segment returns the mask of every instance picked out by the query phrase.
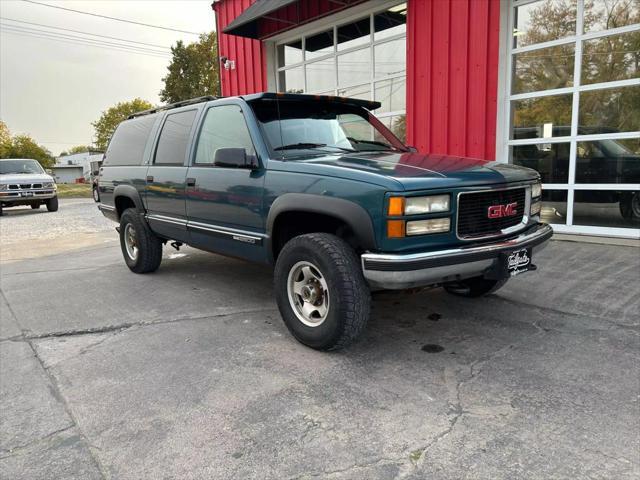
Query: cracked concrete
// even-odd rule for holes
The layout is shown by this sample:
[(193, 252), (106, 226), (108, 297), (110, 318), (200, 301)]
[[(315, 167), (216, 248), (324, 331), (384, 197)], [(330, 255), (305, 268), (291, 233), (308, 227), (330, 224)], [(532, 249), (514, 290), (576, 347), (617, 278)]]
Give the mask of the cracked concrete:
[[(541, 270), (513, 280), (496, 295), (478, 300), (457, 299), (437, 289), (412, 295), (385, 293), (375, 296), (370, 324), (362, 341), (345, 351), (326, 355), (297, 345), (281, 322), (274, 303), (269, 269), (186, 249), (178, 256), (167, 250), (161, 269), (151, 276), (131, 275), (121, 261), (119, 248), (105, 236), (83, 249), (0, 264), (0, 409), (0, 478), (28, 478), (333, 479), (640, 478), (640, 392), (639, 257), (635, 248), (555, 242), (535, 260)], [(421, 350), (426, 343), (442, 347), (431, 353)]]

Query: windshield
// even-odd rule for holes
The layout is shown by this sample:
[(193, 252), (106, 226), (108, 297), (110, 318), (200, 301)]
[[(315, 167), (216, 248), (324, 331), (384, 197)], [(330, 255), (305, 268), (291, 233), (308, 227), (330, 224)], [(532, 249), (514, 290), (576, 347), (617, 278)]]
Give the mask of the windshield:
[(260, 99), (250, 103), (262, 127), (272, 150), (277, 157), (289, 158), (301, 155), (301, 149), (307, 154), (311, 151), (317, 151), (324, 154), (330, 153), (374, 151), (406, 151), (406, 147), (382, 124), (365, 109), (357, 106), (318, 101), (305, 101)]
[(19, 159), (14, 160), (4, 160), (0, 161), (0, 174), (39, 174), (44, 173), (44, 171), (40, 164), (35, 160), (27, 159)]

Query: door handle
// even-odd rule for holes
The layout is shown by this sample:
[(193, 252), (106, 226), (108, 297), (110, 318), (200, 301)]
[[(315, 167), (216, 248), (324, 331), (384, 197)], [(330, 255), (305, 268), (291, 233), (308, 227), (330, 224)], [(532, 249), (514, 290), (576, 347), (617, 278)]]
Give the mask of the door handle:
[(186, 178), (186, 186), (191, 187), (192, 187), (196, 185), (196, 178)]
[(149, 183), (153, 183), (154, 179), (155, 178), (151, 175), (149, 175), (146, 177), (146, 181)]

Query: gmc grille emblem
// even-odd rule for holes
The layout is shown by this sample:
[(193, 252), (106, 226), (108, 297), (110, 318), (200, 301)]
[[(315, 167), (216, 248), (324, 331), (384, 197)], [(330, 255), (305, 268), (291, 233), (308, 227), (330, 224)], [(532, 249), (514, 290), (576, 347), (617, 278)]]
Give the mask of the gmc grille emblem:
[(489, 219), (493, 219), (513, 216), (517, 214), (517, 202), (513, 202), (505, 205), (493, 205), (488, 207), (488, 211), (487, 216)]

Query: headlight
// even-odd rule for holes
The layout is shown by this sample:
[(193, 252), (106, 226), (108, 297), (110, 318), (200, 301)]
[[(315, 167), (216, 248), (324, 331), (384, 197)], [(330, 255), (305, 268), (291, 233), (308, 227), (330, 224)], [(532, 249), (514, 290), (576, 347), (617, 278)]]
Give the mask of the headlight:
[(446, 217), (447, 218), (442, 218), (426, 220), (410, 221), (406, 223), (406, 232), (407, 236), (427, 234), (449, 232), (451, 223), (450, 218)]
[(450, 208), (450, 194), (444, 194), (442, 195), (437, 195), (418, 197), (390, 197), (388, 212), (389, 216), (413, 215), (435, 213), (448, 212)]
[(56, 183), (50, 182), (46, 182), (44, 183), (43, 184), (43, 188), (54, 188), (55, 184)]
[(540, 214), (542, 201), (538, 200), (534, 202), (532, 202), (530, 210), (530, 215), (533, 216)]
[(540, 182), (533, 184), (532, 187), (531, 194), (532, 198), (536, 198), (541, 196), (542, 192), (542, 187)]
[(6, 191), (8, 188), (8, 184), (0, 184), (0, 191)]

